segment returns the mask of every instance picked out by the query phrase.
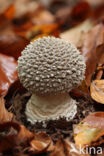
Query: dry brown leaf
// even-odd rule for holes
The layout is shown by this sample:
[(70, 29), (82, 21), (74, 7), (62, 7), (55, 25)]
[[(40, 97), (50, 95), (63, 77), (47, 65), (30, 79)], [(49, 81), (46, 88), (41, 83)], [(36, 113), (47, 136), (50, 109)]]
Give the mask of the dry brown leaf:
[[(23, 107), (22, 99), (25, 97), (23, 96), (20, 95), (26, 92), (26, 90), (22, 85), (19, 80), (18, 78), (14, 83), (11, 84), (5, 97), (6, 101), (6, 105), (9, 109), (10, 110), (14, 110), (16, 118), (18, 121), (21, 121), (21, 114), (22, 116), (21, 111)], [(26, 93), (29, 95), (25, 96), (28, 97), (32, 94), (30, 93)], [(17, 92), (20, 93), (15, 95), (15, 96), (13, 95)], [(11, 102), (11, 98), (13, 102), (12, 104)]]
[(15, 150), (15, 149), (20, 147), (20, 145), (24, 146), (24, 148), (28, 146), (29, 146), (29, 142), (33, 139), (34, 135), (33, 133), (27, 130), (24, 126), (19, 124), (20, 123), (14, 122), (6, 122), (1, 124), (0, 125), (0, 133), (1, 131), (0, 136), (0, 152), (3, 152), (9, 150)]
[(77, 148), (75, 144), (71, 142), (67, 139), (65, 139), (66, 145), (69, 151), (70, 155), (71, 156), (90, 156), (87, 152), (85, 153), (82, 152), (81, 149)]
[[(104, 47), (104, 28), (103, 24), (99, 24), (93, 27), (93, 23), (92, 25), (89, 20), (87, 21), (81, 25), (80, 25), (75, 28), (71, 29), (67, 32), (61, 34), (61, 38), (65, 39), (74, 44), (78, 47), (80, 47), (81, 50), (86, 62), (86, 83), (88, 86), (90, 85), (92, 76), (96, 68), (96, 65), (99, 63), (104, 63), (104, 55), (103, 51)], [(83, 34), (82, 32), (83, 30)], [(88, 31), (89, 30), (91, 31)]]
[(0, 14), (0, 27), (1, 29), (3, 25), (4, 26), (9, 22), (12, 20), (13, 20), (15, 12), (15, 8), (13, 4), (12, 4), (9, 6), (8, 7), (4, 12)]
[(65, 23), (65, 21), (67, 21), (68, 20), (70, 16), (72, 11), (72, 7), (70, 6), (66, 6), (60, 9), (56, 12), (56, 18), (59, 24), (60, 22), (61, 25)]
[(57, 142), (54, 150), (49, 156), (90, 156), (87, 154), (80, 153), (82, 152), (80, 151), (76, 148), (75, 144), (69, 141), (68, 139), (64, 140), (60, 139), (62, 140), (58, 140)]
[(4, 100), (2, 96), (0, 99), (0, 123), (11, 121), (12, 121), (14, 115), (6, 110)]
[(14, 17), (15, 12), (15, 8), (13, 4), (11, 5), (10, 6), (4, 13), (4, 15), (5, 15), (7, 19), (12, 20)]
[(70, 21), (72, 26), (78, 24), (86, 19), (87, 19), (92, 16), (93, 11), (90, 5), (88, 5), (90, 4), (85, 1), (78, 1), (80, 2), (76, 4), (73, 8), (71, 14), (71, 21)]
[(30, 39), (34, 40), (40, 37), (46, 36), (53, 35), (57, 37), (59, 36), (58, 27), (60, 26), (57, 24), (46, 24), (44, 25), (40, 25), (36, 26), (38, 25), (32, 27), (28, 32), (27, 30), (26, 36), (29, 40)]
[(90, 95), (88, 87), (86, 84), (85, 80), (83, 81), (82, 81), (81, 85), (79, 87), (72, 90), (71, 90), (70, 94), (71, 92), (74, 96), (79, 97), (84, 97), (82, 96), (89, 98)]
[(15, 0), (15, 3), (14, 3), (16, 10), (15, 18), (20, 18), (25, 15), (30, 14), (28, 13), (33, 12), (37, 10), (39, 6), (40, 5), (36, 2), (31, 0)]
[(5, 10), (9, 8), (9, 6), (13, 4), (13, 0), (7, 0), (9, 1), (5, 0), (0, 0), (0, 8), (1, 6), (0, 10), (0, 14), (5, 12)]
[(96, 80), (100, 80), (103, 75), (103, 70), (101, 69), (99, 69), (96, 75)]
[(18, 140), (16, 141), (20, 143), (18, 144), (23, 143), (24, 143), (24, 142), (32, 140), (34, 136), (34, 134), (28, 130), (26, 128), (24, 125), (20, 125), (20, 130), (16, 139)]
[(11, 84), (15, 81), (16, 81), (17, 77), (17, 73), (16, 66), (17, 68), (17, 63), (13, 57), (8, 56), (1, 54), (0, 55), (0, 95), (5, 96)]
[(36, 133), (34, 138), (30, 143), (31, 146), (30, 151), (35, 154), (47, 152), (53, 151), (54, 147), (51, 137), (50, 137), (44, 132), (39, 132), (41, 133)]
[(0, 7), (3, 9), (0, 9), (0, 26), (1, 32), (4, 28), (4, 27), (8, 25), (9, 23), (10, 25), (11, 20), (13, 20), (15, 12), (15, 6), (13, 4), (13, 0), (8, 0), (8, 2), (1, 0), (0, 3)]
[(12, 56), (17, 59), (21, 54), (21, 52), (24, 48), (29, 42), (28, 40), (22, 37), (14, 35), (6, 35), (8, 36), (3, 35), (1, 36), (0, 37), (0, 52), (7, 55)]
[(83, 34), (83, 32), (88, 32), (93, 26), (93, 25), (92, 21), (88, 19), (88, 20), (85, 21), (79, 25), (71, 29), (67, 30), (67, 31), (60, 34), (60, 37), (65, 40), (66, 40), (75, 45), (78, 47), (80, 46), (80, 41)]
[(54, 151), (49, 155), (52, 156), (70, 156), (69, 153), (68, 149), (66, 149), (66, 144), (64, 140), (58, 140), (55, 147)]
[(47, 150), (49, 146), (49, 144), (47, 144), (47, 143), (36, 140), (32, 140), (30, 146), (31, 144), (31, 147), (29, 151), (31, 151), (33, 155), (34, 152), (34, 154), (38, 154), (47, 152)]
[[(29, 144), (29, 140), (30, 141), (34, 138), (34, 134), (28, 130), (27, 130), (25, 126), (18, 124), (20, 123), (13, 122), (13, 119), (14, 115), (6, 110), (4, 103), (4, 100), (1, 96), (0, 101), (0, 130), (2, 133), (0, 133), (0, 139), (1, 137), (0, 144), (0, 152), (10, 149), (12, 149), (12, 148), (17, 146), (21, 144), (27, 144), (27, 141)], [(3, 135), (1, 134), (3, 133)]]
[(101, 24), (99, 24), (97, 25), (90, 30), (89, 32), (84, 34), (83, 38), (81, 52), (82, 50), (82, 55), (84, 56), (86, 63), (86, 84), (89, 86), (90, 85), (92, 76), (96, 68), (96, 66), (100, 61), (101, 58), (104, 54), (103, 55), (104, 46), (104, 26)]
[(43, 9), (39, 11), (36, 15), (37, 16), (33, 16), (32, 21), (33, 23), (38, 25), (45, 24), (54, 23), (55, 21), (55, 17), (47, 10)]
[(2, 122), (4, 123), (0, 123), (0, 152), (3, 152), (9, 149), (9, 150), (14, 148), (16, 145), (16, 140), (17, 142), (16, 137), (20, 129), (19, 125), (17, 123), (9, 122)]
[(97, 112), (93, 113), (89, 115), (80, 123), (74, 128), (74, 136), (75, 142), (77, 146), (86, 147), (86, 145), (91, 146), (102, 145), (100, 144), (104, 143), (104, 138), (103, 140), (104, 132), (104, 112)]
[(91, 83), (90, 90), (92, 99), (93, 99), (98, 102), (102, 104), (104, 104), (104, 80), (95, 80)]
[(98, 7), (100, 5), (104, 4), (104, 0), (84, 0), (86, 1), (91, 5), (94, 7)]
[(61, 24), (61, 25), (63, 29), (63, 25), (64, 26), (68, 28), (72, 28), (74, 26), (79, 24), (84, 21), (84, 20), (90, 18), (88, 17), (92, 15), (92, 9), (89, 4), (85, 1), (79, 1), (79, 3), (76, 3), (76, 6), (75, 4), (73, 8), (71, 5), (63, 6), (62, 9), (59, 10), (56, 14), (57, 19), (60, 24)]

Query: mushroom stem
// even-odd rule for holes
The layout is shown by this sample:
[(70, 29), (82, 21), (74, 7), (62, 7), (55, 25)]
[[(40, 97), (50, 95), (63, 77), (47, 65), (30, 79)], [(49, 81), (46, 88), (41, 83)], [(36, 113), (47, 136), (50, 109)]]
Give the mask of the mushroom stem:
[(65, 119), (69, 120), (73, 119), (75, 115), (77, 112), (77, 108), (76, 101), (72, 99), (68, 93), (65, 93), (61, 94), (51, 95), (45, 96), (33, 94), (32, 95), (26, 106), (26, 112), (25, 112), (27, 116), (28, 121), (29, 121), (33, 124), (37, 122), (44, 122), (48, 120), (58, 120), (60, 118), (67, 118)]

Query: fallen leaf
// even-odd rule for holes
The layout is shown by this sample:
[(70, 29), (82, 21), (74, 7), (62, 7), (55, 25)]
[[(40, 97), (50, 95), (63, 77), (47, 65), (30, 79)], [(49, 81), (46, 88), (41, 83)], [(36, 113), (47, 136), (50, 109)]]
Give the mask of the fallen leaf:
[(72, 11), (72, 7), (70, 6), (65, 6), (67, 7), (63, 7), (56, 12), (56, 15), (55, 15), (58, 22), (59, 23), (61, 24), (59, 25), (64, 25), (64, 23), (68, 20), (70, 16)]
[(13, 20), (15, 12), (15, 6), (13, 4), (13, 0), (8, 0), (8, 2), (4, 0), (5, 1), (1, 0), (0, 3), (0, 5), (2, 9), (0, 9), (0, 26), (1, 30), (5, 28), (4, 27), (8, 25), (9, 23), (10, 25), (11, 20)]
[(85, 33), (82, 39), (82, 44), (81, 49), (83, 57), (84, 56), (86, 64), (86, 77), (85, 81), (86, 79), (86, 84), (89, 86), (90, 85), (92, 76), (96, 68), (96, 66), (100, 61), (101, 58), (104, 54), (103, 55), (104, 45), (104, 38), (103, 40), (104, 34), (104, 26), (101, 24), (99, 24), (95, 26), (87, 33)]
[(4, 16), (5, 15), (7, 19), (12, 20), (14, 17), (15, 12), (15, 8), (13, 4), (11, 5), (10, 5), (8, 9), (4, 12)]
[(57, 37), (59, 36), (58, 27), (60, 26), (57, 24), (44, 24), (46, 25), (41, 25), (37, 26), (39, 25), (33, 26), (28, 32), (27, 30), (26, 36), (29, 40), (30, 39), (34, 40), (38, 38), (39, 37), (53, 35)]
[(66, 142), (63, 140), (58, 140), (55, 147), (54, 151), (49, 155), (52, 156), (70, 156), (69, 151), (66, 147)]
[(63, 140), (64, 139), (61, 139), (57, 141), (54, 151), (48, 156), (89, 156), (89, 154), (85, 154), (87, 153), (84, 154), (80, 152), (82, 151), (78, 151), (80, 150), (75, 146), (75, 144), (71, 142), (67, 139)]
[(8, 112), (6, 108), (5, 107), (5, 103), (3, 97), (0, 97), (0, 124), (5, 122), (12, 121), (14, 115), (12, 113)]
[(21, 18), (21, 17), (26, 15), (30, 13), (31, 12), (33, 12), (37, 10), (39, 6), (39, 5), (36, 1), (28, 0), (21, 0), (23, 1), (19, 0), (15, 0), (15, 3), (14, 4), (16, 9), (15, 18)]
[(81, 149), (77, 148), (77, 146), (73, 143), (68, 140), (70, 139), (65, 139), (66, 145), (69, 151), (70, 155), (71, 156), (90, 156), (86, 151), (82, 152), (84, 151), (81, 151)]
[(104, 67), (103, 66), (99, 66), (97, 67), (96, 80), (100, 80), (102, 78), (103, 74), (103, 69)]
[(69, 41), (70, 43), (74, 44), (78, 47), (79, 47), (81, 51), (83, 56), (84, 56), (86, 64), (86, 83), (88, 86), (90, 85), (92, 76), (96, 68), (96, 66), (98, 63), (102, 63), (103, 65), (104, 59), (103, 60), (104, 56), (103, 52), (104, 46), (104, 38), (103, 40), (104, 32), (104, 28), (103, 24), (99, 24), (95, 26), (93, 26), (93, 24), (89, 19), (82, 24), (61, 34), (60, 37), (64, 39)]
[(29, 41), (26, 39), (22, 37), (13, 35), (8, 35), (4, 36), (6, 35), (1, 35), (0, 38), (0, 52), (7, 55), (12, 56), (16, 59), (21, 55), (21, 51), (24, 49), (27, 44), (29, 44)]
[(0, 14), (0, 23), (1, 21), (0, 28), (4, 22), (4, 24), (5, 24), (12, 20), (14, 17), (15, 12), (15, 8), (13, 4), (11, 4), (4, 12)]
[(71, 92), (74, 96), (79, 97), (85, 97), (89, 98), (90, 95), (88, 87), (86, 84), (85, 80), (83, 81), (82, 81), (81, 85), (79, 87), (72, 90), (71, 90), (70, 94)]
[(19, 90), (19, 93), (25, 92), (26, 90), (20, 82), (20, 80), (18, 79), (11, 84), (5, 97), (7, 102), (9, 101), (7, 100), (13, 97), (11, 96), (13, 96), (15, 91), (18, 90)]
[(5, 12), (5, 9), (6, 11), (9, 7), (10, 6), (13, 4), (13, 0), (7, 0), (9, 1), (5, 0), (0, 0), (0, 7), (1, 5), (0, 14), (1, 14)]
[(0, 152), (3, 152), (9, 150), (14, 150), (21, 145), (25, 147), (24, 148), (28, 146), (30, 141), (33, 139), (34, 135), (34, 134), (26, 129), (27, 128), (23, 126), (16, 122), (6, 122), (1, 124), (0, 125), (0, 133), (1, 131), (0, 136)]
[(76, 7), (73, 7), (71, 15), (71, 19), (72, 25), (75, 25), (83, 21), (88, 18), (92, 15), (93, 11), (90, 5), (88, 5), (90, 4), (85, 1), (79, 1), (79, 3), (76, 3), (78, 4), (74, 6)]
[(7, 55), (0, 54), (0, 95), (4, 95), (2, 96), (6, 95), (7, 92), (10, 86), (17, 78), (17, 73), (16, 66), (17, 68), (17, 63), (14, 59), (13, 57), (5, 56)]
[(95, 22), (95, 23), (99, 23), (100, 22), (104, 23), (104, 0), (102, 4), (97, 6), (94, 11), (94, 16), (93, 14), (92, 20), (96, 21)]
[(9, 35), (10, 36), (11, 35), (12, 37), (15, 33), (13, 29), (12, 25), (9, 21), (8, 23), (5, 24), (7, 25), (3, 25), (2, 30), (1, 32), (0, 30), (0, 36), (3, 36), (5, 33), (5, 35)]
[(55, 18), (51, 13), (50, 11), (49, 13), (49, 11), (45, 9), (41, 9), (41, 10), (37, 12), (35, 16), (32, 17), (32, 22), (37, 25), (46, 24), (54, 23), (55, 22)]
[(91, 83), (90, 90), (92, 99), (93, 99), (98, 102), (102, 104), (104, 104), (104, 80), (95, 80)]
[(104, 143), (104, 138), (103, 140), (104, 132), (104, 112), (97, 112), (93, 113), (89, 115), (80, 123), (76, 126), (75, 125), (74, 132), (74, 136), (75, 142), (77, 146), (86, 147), (86, 145), (90, 147), (90, 146), (94, 146), (99, 145), (103, 143)]
[(78, 47), (80, 47), (81, 52), (85, 59), (86, 65), (86, 83), (88, 86), (90, 85), (92, 76), (96, 68), (96, 66), (98, 63), (102, 63), (103, 65), (104, 59), (103, 60), (104, 56), (103, 52), (104, 46), (104, 38), (103, 40), (104, 32), (104, 26), (101, 24), (99, 24), (93, 27), (93, 23), (92, 25), (89, 20), (87, 21), (81, 25), (80, 25), (75, 28), (71, 29), (67, 32), (61, 34), (61, 38), (62, 38), (69, 41), (70, 43), (74, 44)]
[(63, 6), (66, 5), (64, 6), (69, 5), (73, 6), (74, 5), (79, 1), (77, 0), (72, 1), (74, 0), (63, 0), (65, 1), (59, 0), (48, 0), (50, 1), (44, 0), (39, 0), (44, 6), (50, 8), (48, 7), (53, 7), (53, 10), (56, 5), (58, 9)]
[(85, 21), (79, 25), (64, 32), (60, 34), (60, 37), (65, 40), (66, 40), (75, 45), (78, 47), (80, 46), (80, 41), (83, 34), (83, 32), (88, 32), (93, 26), (93, 25), (92, 21), (88, 19), (88, 20)]
[[(72, 7), (72, 6), (67, 4), (67, 5), (60, 4), (63, 6), (56, 12), (56, 16), (57, 20), (60, 24), (62, 28), (63, 29), (70, 28), (74, 27), (74, 26), (79, 24), (85, 20), (89, 18), (89, 16), (91, 16), (93, 11), (92, 10), (92, 9), (89, 4), (85, 1), (75, 1), (70, 1), (71, 4), (73, 4), (73, 2), (76, 4)], [(64, 3), (64, 1), (60, 1), (63, 3)]]
[(44, 132), (39, 132), (41, 133), (36, 133), (34, 139), (30, 142), (31, 148), (28, 150), (35, 154), (47, 152), (53, 151), (54, 147), (51, 137), (50, 137)]
[(32, 140), (34, 136), (34, 134), (28, 130), (26, 128), (24, 125), (20, 125), (20, 130), (16, 139), (18, 140), (19, 144), (24, 143), (24, 142)]
[(91, 6), (95, 7), (99, 7), (97, 6), (104, 4), (104, 1), (102, 0), (84, 0), (87, 1)]
[[(6, 105), (9, 111), (13, 111), (15, 114), (17, 120), (20, 121), (21, 121), (21, 114), (22, 116), (21, 112), (23, 107), (23, 101), (25, 95), (26, 100), (27, 99), (28, 101), (29, 97), (30, 99), (31, 93), (27, 93), (26, 89), (23, 87), (18, 78), (14, 83), (11, 84), (5, 97), (6, 103)], [(14, 94), (18, 92), (20, 94)], [(24, 92), (24, 95), (24, 96), (20, 96), (23, 95)]]
[(1, 124), (0, 125), (0, 152), (5, 152), (3, 151), (9, 150), (15, 147), (16, 145), (16, 140), (17, 142), (16, 138), (17, 139), (16, 137), (18, 133), (20, 130), (20, 128), (18, 124), (16, 123), (10, 122), (6, 122)]

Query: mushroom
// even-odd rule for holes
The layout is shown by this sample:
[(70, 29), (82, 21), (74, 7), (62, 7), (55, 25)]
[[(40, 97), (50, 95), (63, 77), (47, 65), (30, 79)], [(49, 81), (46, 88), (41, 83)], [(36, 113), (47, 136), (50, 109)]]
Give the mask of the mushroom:
[(83, 57), (75, 46), (71, 44), (67, 41), (65, 41), (59, 38), (51, 37), (44, 37), (38, 39), (31, 43), (22, 51), (22, 55), (19, 57), (18, 62), (18, 74), (21, 82), (26, 89), (32, 93), (31, 97), (27, 103), (25, 112), (28, 120), (33, 124), (37, 122), (41, 122), (45, 123), (45, 121), (53, 120), (57, 120), (60, 118), (65, 118), (66, 120), (70, 120), (74, 118), (74, 117), (77, 112), (77, 104), (76, 100), (72, 99), (70, 95), (69, 96), (69, 91), (78, 86), (84, 78), (85, 70), (85, 63)]

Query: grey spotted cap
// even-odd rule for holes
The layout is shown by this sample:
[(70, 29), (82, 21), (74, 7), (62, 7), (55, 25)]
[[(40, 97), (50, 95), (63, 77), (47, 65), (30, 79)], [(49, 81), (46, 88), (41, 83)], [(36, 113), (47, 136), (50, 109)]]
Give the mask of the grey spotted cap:
[(38, 39), (33, 42), (32, 42), (22, 51), (22, 55), (19, 57), (18, 62), (18, 73), (20, 80), (24, 87), (30, 91), (30, 92), (42, 95), (49, 94), (54, 94), (68, 92), (72, 89), (78, 86), (84, 78), (85, 70), (85, 63), (83, 57), (80, 53), (76, 47), (68, 42), (58, 38), (52, 37), (44, 37)]

